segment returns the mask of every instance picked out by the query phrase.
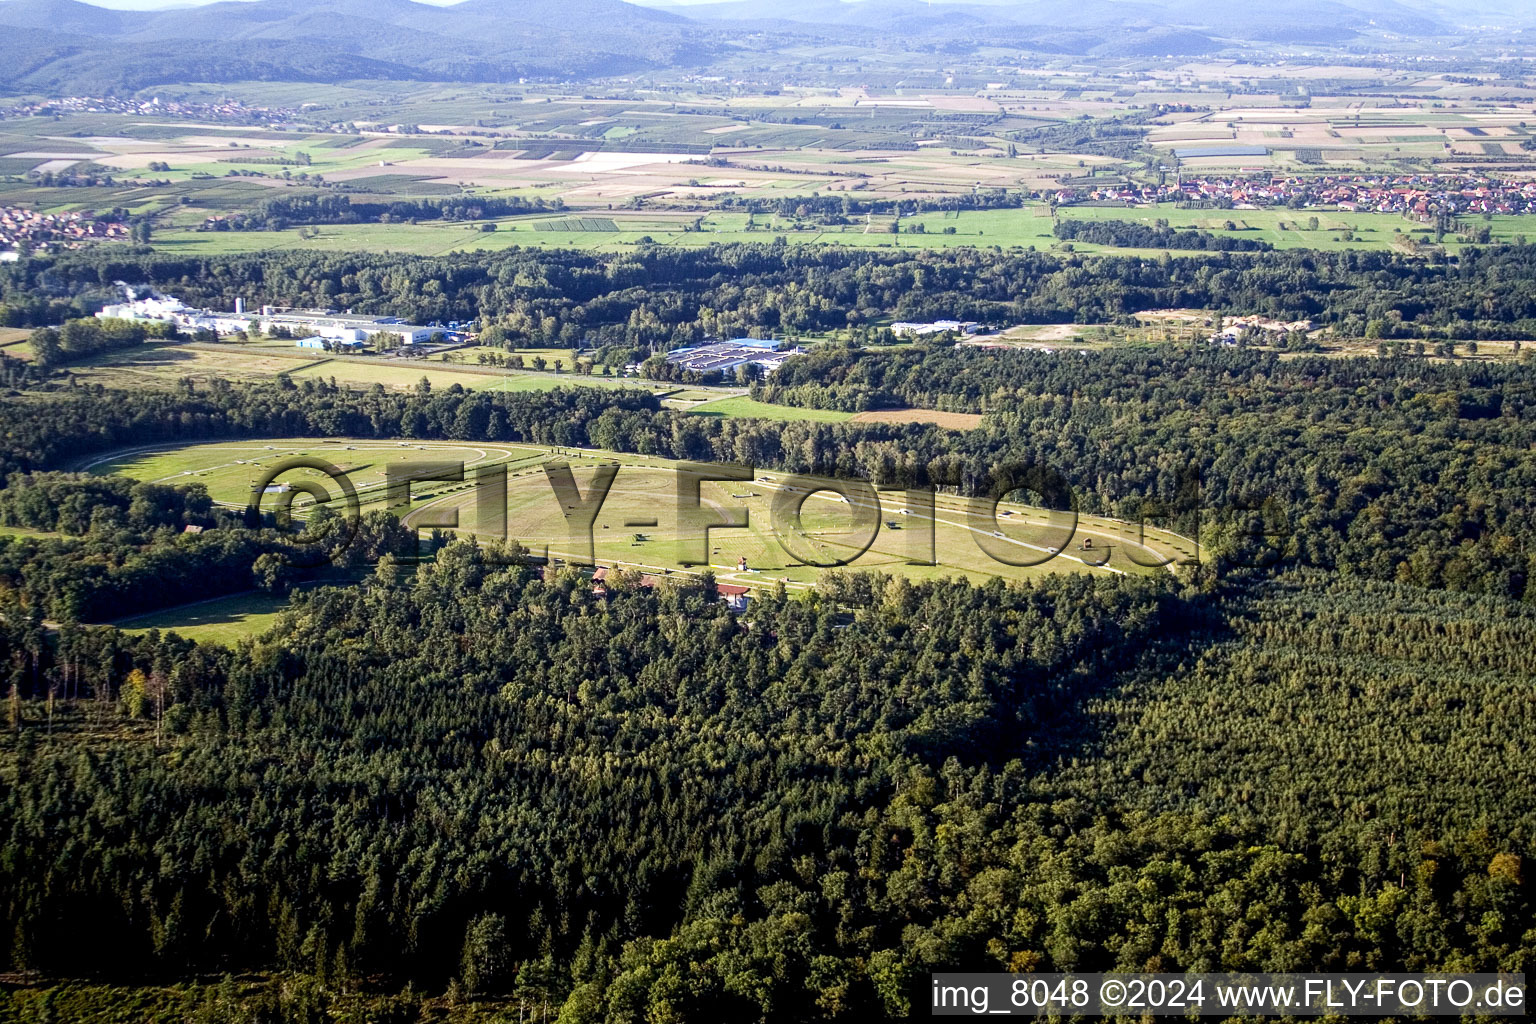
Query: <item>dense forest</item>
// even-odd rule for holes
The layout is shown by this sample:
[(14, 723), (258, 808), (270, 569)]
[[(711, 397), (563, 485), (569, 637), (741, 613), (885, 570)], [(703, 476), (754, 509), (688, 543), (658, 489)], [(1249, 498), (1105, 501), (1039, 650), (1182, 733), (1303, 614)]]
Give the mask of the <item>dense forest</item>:
[[(162, 852), (81, 875), (39, 859), (12, 881), (6, 904), (28, 908), (11, 958), (56, 970), (69, 963), (84, 923), (120, 951), (117, 970), (273, 957), (293, 968), (390, 973), (438, 986), (476, 956), (481, 988), (504, 984), (507, 966), (553, 953), (565, 962), (584, 943), (619, 954), (619, 939), (666, 935), (684, 909), (729, 916), (730, 899), (798, 903), (805, 858), (833, 858), (813, 875), (903, 859), (883, 841), (853, 855), (865, 815), (887, 804), (922, 766), (1007, 754), (1069, 695), (1072, 675), (1098, 665), (1125, 635), (1156, 627), (1163, 601), (1155, 590), (1075, 580), (1057, 587), (978, 590), (957, 583), (893, 588), (886, 612), (843, 630), (838, 603), (765, 598), (746, 625), (699, 589), (617, 588), (600, 597), (576, 570), (546, 581), (527, 568), (492, 570), (464, 543), (410, 576), (385, 563), (363, 586), (319, 592), (278, 636), (235, 659), (210, 650), (188, 680), (174, 663), (144, 668), (151, 693), (169, 692), (163, 725), (196, 763), (165, 774), (152, 745), (124, 744), (80, 777), (76, 751), (39, 748), (6, 804), (9, 827), (28, 831), (29, 857), (93, 856), (67, 839), (86, 832), (125, 854), (156, 835)], [(124, 772), (143, 793), (116, 792), (140, 811), (114, 827), (101, 817), (101, 784)], [(503, 918), (498, 949), (473, 950), (473, 927), (487, 914)], [(253, 768), (267, 774), (274, 799), (255, 809), (240, 795)], [(212, 827), (229, 816), (217, 793), (248, 804), (237, 831)], [(897, 612), (906, 604), (930, 626), (917, 631)], [(893, 945), (905, 923), (890, 919), (880, 946)], [(93, 637), (82, 639), (94, 670), (102, 656)], [(843, 667), (841, 688), (826, 686), (831, 665)], [(39, 820), (68, 825), (33, 834)], [(185, 866), (164, 875), (164, 856)]]
[(42, 369), (50, 369), (64, 363), (97, 354), (140, 345), (149, 337), (175, 337), (175, 326), (167, 322), (147, 323), (90, 317), (65, 321), (59, 328), (45, 327), (32, 332), (28, 340), (35, 360)]
[(1194, 229), (1174, 229), (1163, 223), (1155, 226), (1120, 220), (1084, 220), (1063, 218), (1056, 222), (1052, 232), (1058, 239), (1121, 247), (1221, 252), (1261, 252), (1273, 250), (1273, 245), (1262, 240), (1235, 237)]
[[(873, 1018), (906, 1015), (922, 1003), (926, 972), (950, 968), (1036, 970), (1528, 969), (1532, 952), (1524, 871), (1536, 824), (1530, 786), (1484, 787), (1489, 773), (1529, 779), (1531, 610), (1496, 599), (1279, 581), (1253, 597), (1181, 594), (1169, 583), (1060, 578), (1027, 587), (834, 578), (811, 600), (768, 595), (739, 617), (697, 587), (592, 587), (584, 575), (485, 566), (478, 548), (462, 542), (410, 575), (386, 559), (363, 585), (304, 594), (273, 636), (235, 652), (94, 630), (65, 632), (42, 671), (72, 678), (82, 715), (143, 721), (140, 739), (92, 749), (46, 735), (41, 702), (20, 701), (21, 739), (0, 805), (8, 861), (0, 876), (12, 968), (141, 980), (236, 965), (298, 972), (323, 995), (274, 994), (270, 1020), (290, 1020), (371, 978), (561, 1011), (565, 1021)], [(1360, 618), (1362, 601), (1409, 608), (1408, 629), (1392, 614)], [(85, 928), (113, 956), (82, 962), (78, 937)]]
[(250, 522), (246, 511), (216, 508), (200, 484), (170, 485), (137, 482), (123, 477), (43, 473), (14, 475), (0, 493), (0, 526), (19, 526), (30, 532), (14, 535), (0, 534), (0, 613), (64, 623), (111, 621), (130, 611), (136, 613), (260, 588), (277, 594), (325, 569), (370, 564), (386, 553), (414, 557), (418, 540), (384, 512), (362, 514), (353, 529), (337, 522), (337, 512), (319, 511), (292, 534), (277, 530), (269, 515)]
[(421, 322), (476, 319), (504, 327), (518, 344), (665, 346), (755, 332), (791, 334), (903, 320), (963, 319), (989, 323), (1114, 323), (1151, 309), (1189, 308), (1320, 322), (1349, 337), (1412, 339), (1536, 338), (1536, 246), (1470, 248), (1440, 261), (1382, 251), (1207, 253), (1188, 256), (1099, 256), (958, 248), (912, 251), (777, 244), (647, 248), (615, 254), (516, 249), (425, 258), (392, 254), (297, 252), (197, 258), (125, 248), (100, 248), (0, 265), (0, 326), (40, 326), (94, 313), (105, 302), (119, 300), (122, 284), (157, 287), (195, 305), (229, 309), (235, 301), (397, 315)]

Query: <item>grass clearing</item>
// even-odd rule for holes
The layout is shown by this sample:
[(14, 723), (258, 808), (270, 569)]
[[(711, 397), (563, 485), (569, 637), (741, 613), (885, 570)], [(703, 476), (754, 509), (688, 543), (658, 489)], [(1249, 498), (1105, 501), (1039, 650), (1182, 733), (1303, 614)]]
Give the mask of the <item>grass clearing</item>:
[(272, 627), (289, 603), (287, 597), (258, 592), (247, 592), (165, 609), (116, 621), (112, 624), (129, 633), (142, 633), (153, 629), (163, 632), (175, 632), (181, 636), (198, 642), (231, 645), (246, 637), (256, 636)]
[[(932, 517), (900, 495), (850, 492), (850, 501), (827, 488), (840, 485), (827, 479), (808, 483), (773, 473), (757, 473), (752, 481), (702, 483), (699, 491), (701, 508), (693, 513), (679, 507), (675, 472), (667, 461), (588, 452), (573, 462), (573, 477), (584, 495), (588, 493), (599, 463), (618, 464), (617, 476), (589, 534), (573, 532), (543, 472), (535, 465), (509, 475), (508, 520), (512, 534), (533, 551), (611, 566), (636, 567), (663, 573), (679, 572), (702, 556), (721, 582), (753, 587), (813, 585), (824, 569), (844, 561), (850, 569), (876, 570), (922, 579), (956, 575), (975, 580), (1028, 578), (1052, 571), (1154, 573), (1130, 558), (1134, 526), (1084, 517), (1071, 528), (1065, 515), (1004, 503), (996, 520), (987, 520), (982, 503), (950, 496), (938, 496)], [(422, 508), (458, 511), (461, 524), (474, 522), (474, 493), (450, 493)], [(1180, 539), (1164, 536), (1152, 539), (1151, 550), (1177, 554)], [(704, 540), (700, 527), (728, 516), (744, 526), (711, 529)], [(989, 545), (1015, 564), (1004, 564), (982, 549)], [(654, 521), (656, 526), (630, 526), (641, 518)], [(935, 564), (915, 564), (926, 561), (930, 542)], [(1146, 562), (1146, 548), (1134, 550)]]
[(30, 360), (33, 354), (28, 338), (30, 331), (25, 329), (5, 328), (0, 328), (0, 352), (11, 358)]
[(0, 524), (0, 537), (11, 537), (60, 538), (66, 535), (60, 533), (35, 529), (27, 527)]

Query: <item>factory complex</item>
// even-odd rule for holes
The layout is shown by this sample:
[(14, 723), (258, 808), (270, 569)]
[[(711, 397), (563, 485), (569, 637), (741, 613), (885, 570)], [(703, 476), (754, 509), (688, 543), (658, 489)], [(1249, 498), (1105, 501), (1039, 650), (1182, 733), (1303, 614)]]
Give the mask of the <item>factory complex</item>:
[(236, 300), (234, 312), (224, 312), (193, 308), (172, 297), (154, 296), (105, 305), (95, 316), (102, 318), (170, 322), (185, 332), (209, 331), (216, 335), (243, 333), (289, 334), (298, 339), (300, 347), (355, 349), (374, 342), (382, 335), (390, 336), (403, 346), (423, 344), (437, 337), (450, 340), (459, 336), (459, 324), (451, 324), (448, 328), (410, 324), (397, 317), (369, 317), (323, 310), (301, 310), (264, 306), (257, 312), (246, 312), (243, 300)]
[(777, 351), (778, 342), (770, 339), (743, 338), (719, 341), (669, 352), (666, 357), (669, 362), (679, 365), (682, 369), (699, 373), (726, 372), (750, 364), (758, 365), (765, 373), (775, 369), (791, 356), (802, 352), (799, 348)]

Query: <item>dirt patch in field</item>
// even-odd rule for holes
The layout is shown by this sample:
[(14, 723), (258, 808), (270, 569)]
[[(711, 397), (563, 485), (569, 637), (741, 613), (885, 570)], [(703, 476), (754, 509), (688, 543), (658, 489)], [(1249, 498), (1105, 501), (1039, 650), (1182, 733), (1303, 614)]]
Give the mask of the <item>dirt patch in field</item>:
[(853, 417), (852, 422), (913, 423), (932, 423), (948, 429), (969, 430), (980, 426), (983, 417), (978, 414), (957, 413), (922, 409), (888, 409), (884, 410), (862, 412)]
[(992, 340), (1050, 342), (1054, 341), (1059, 342), (1079, 339), (1088, 328), (1084, 325), (1074, 324), (1048, 324), (1046, 325), (1023, 325), (1011, 328), (996, 336), (983, 336), (972, 343), (985, 344)]

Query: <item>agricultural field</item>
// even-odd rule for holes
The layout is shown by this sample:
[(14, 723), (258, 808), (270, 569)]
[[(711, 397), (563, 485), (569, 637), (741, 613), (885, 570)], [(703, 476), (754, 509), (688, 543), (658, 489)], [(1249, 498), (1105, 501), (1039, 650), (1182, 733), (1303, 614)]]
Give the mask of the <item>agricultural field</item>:
[(31, 359), (32, 353), (27, 339), (31, 330), (15, 328), (0, 328), (0, 353), (12, 358)]
[[(760, 217), (750, 229), (743, 214), (713, 213), (685, 219), (616, 213), (604, 218), (563, 218), (563, 230), (536, 230), (548, 217), (519, 218), (500, 222), (493, 233), (465, 224), (366, 224), (256, 232), (189, 232), (157, 235), (154, 244), (165, 251), (190, 255), (275, 251), (393, 251), (429, 256), (457, 251), (492, 251), (516, 247), (547, 247), (614, 251), (641, 245), (700, 246), (719, 243), (766, 242), (782, 236), (790, 243), (913, 248), (996, 246), (1006, 248), (1071, 249), (1085, 253), (1138, 251), (1082, 242), (1062, 243), (1053, 234), (1054, 222), (1044, 205), (1010, 209), (924, 213), (904, 218), (872, 217), (858, 224), (829, 227)], [(1161, 219), (1176, 228), (1192, 228), (1266, 242), (1280, 248), (1391, 250), (1402, 245), (1405, 235), (1429, 241), (1425, 226), (1388, 213), (1274, 209), (1234, 211), (1180, 209), (1167, 204), (1153, 207), (1061, 206), (1058, 217), (1079, 220), (1125, 220), (1152, 225)], [(1536, 215), (1467, 219), (1469, 226), (1488, 224), (1495, 242), (1512, 242), (1521, 237), (1536, 238)], [(1442, 241), (1452, 252), (1463, 246), (1453, 233)], [(697, 219), (700, 228), (684, 230)]]
[[(148, 343), (138, 347), (100, 354), (70, 363), (69, 372), (82, 382), (139, 387), (169, 387), (186, 378), (201, 382), (213, 379), (262, 380), (285, 374), (296, 380), (314, 378), (361, 387), (379, 384), (391, 389), (413, 389), (425, 378), (433, 388), (446, 388), (456, 384), (468, 390), (540, 391), (569, 386), (643, 389), (666, 395), (676, 390), (675, 385), (658, 385), (630, 379), (578, 374), (495, 369), (467, 363), (461, 365), (437, 360), (406, 360), (328, 355), (294, 348), (291, 342), (257, 341), (242, 343)], [(555, 358), (569, 359), (569, 350), (559, 349)], [(722, 389), (711, 394), (724, 395), (738, 393), (736, 389)], [(6, 354), (23, 354), (14, 348), (4, 348)], [(24, 340), (11, 345), (25, 346)]]
[(238, 380), (269, 379), (280, 374), (292, 374), (318, 362), (312, 353), (300, 353), (291, 347), (281, 349), (250, 345), (217, 346), (167, 343), (147, 343), (141, 346), (94, 355), (71, 363), (68, 371), (81, 382), (134, 387), (168, 387), (183, 379), (206, 381), (215, 378)]
[[(772, 205), (787, 197), (884, 201), (968, 197), (987, 188), (1028, 192), (1165, 180), (1168, 174), (1485, 173), (1516, 179), (1532, 177), (1533, 111), (1481, 98), (1461, 82), (1410, 71), (1383, 73), (1366, 101), (1346, 94), (1358, 68), (1317, 65), (1289, 73), (1273, 92), (1251, 90), (1251, 67), (1220, 60), (1163, 63), (1117, 72), (1064, 67), (1016, 73), (1011, 82), (911, 88), (787, 86), (770, 94), (690, 83), (574, 97), (549, 88), (348, 83), (309, 108), (305, 123), (232, 124), (101, 113), (12, 118), (0, 123), (0, 202), (53, 212), (119, 209), (151, 221), (155, 247), (184, 255), (296, 250), (371, 250), (430, 255), (520, 247), (564, 247), (608, 251), (644, 244), (683, 245), (752, 241), (914, 247), (954, 246), (1055, 247), (1051, 221), (1041, 208), (928, 213), (902, 219), (895, 234), (891, 216), (857, 217), (847, 226), (759, 212), (749, 223), (742, 201)], [(260, 232), (202, 230), (215, 221), (296, 189), (312, 194), (318, 181), (359, 201), (482, 196), (546, 201), (555, 208), (488, 223), (435, 221), (299, 226)], [(1410, 227), (1395, 216), (1277, 209), (1220, 211), (1068, 207), (1062, 216), (1152, 218), (1224, 233), (1229, 229), (1283, 247), (1390, 249)], [(189, 96), (235, 95), (257, 104), (292, 91), (279, 83), (236, 83), (230, 86), (188, 86)], [(1136, 134), (1112, 146), (1073, 126), (1132, 124)], [(1533, 236), (1533, 219), (1494, 218), (1495, 241)], [(113, 184), (63, 185), (57, 176), (112, 174)], [(1151, 104), (1191, 107), (1147, 116)], [(1296, 90), (1309, 90), (1310, 103), (1294, 103)], [(1105, 250), (1075, 242), (1077, 252)]]
[[(469, 362), (451, 363), (439, 359), (403, 360), (317, 354), (280, 341), (256, 341), (244, 343), (154, 343), (91, 357), (70, 364), (69, 371), (81, 382), (119, 386), (167, 388), (182, 380), (264, 380), (283, 374), (296, 381), (310, 379), (333, 381), (340, 386), (367, 387), (377, 384), (395, 390), (415, 390), (424, 378), (433, 390), (459, 386), (463, 389), (520, 393), (566, 387), (588, 387), (650, 391), (669, 406), (702, 415), (836, 423), (853, 418), (854, 414), (758, 402), (746, 397), (743, 388), (732, 386), (687, 386), (631, 378), (484, 367)], [(571, 362), (570, 349), (517, 349), (527, 360), (536, 357)]]
[[(1161, 219), (1174, 228), (1189, 228), (1270, 243), (1278, 249), (1303, 248), (1325, 250), (1363, 249), (1390, 250), (1401, 246), (1404, 235), (1413, 235), (1424, 241), (1433, 241), (1429, 227), (1393, 214), (1362, 212), (1275, 209), (1230, 211), (1180, 209), (1166, 205), (1150, 208), (1119, 209), (1100, 207), (1070, 207), (1059, 210), (1063, 219), (1090, 220), (1114, 219), (1153, 225)], [(1487, 218), (1468, 218), (1463, 222), (1472, 227), (1487, 225), (1495, 242), (1513, 242), (1522, 237), (1536, 238), (1536, 216), (1495, 216)], [(1458, 250), (1463, 244), (1451, 233), (1440, 243), (1450, 250)], [(1102, 251), (1107, 247), (1073, 243), (1080, 251)], [(1310, 227), (1313, 217), (1317, 219), (1318, 227)]]
[(1235, 169), (1260, 167), (1282, 171), (1312, 170), (1324, 165), (1332, 169), (1363, 170), (1414, 167), (1458, 168), (1480, 166), (1484, 158), (1509, 158), (1513, 164), (1521, 157), (1520, 143), (1528, 137), (1529, 111), (1459, 102), (1412, 107), (1364, 105), (1337, 97), (1317, 97), (1305, 108), (1267, 103), (1166, 119), (1149, 131), (1148, 142), (1159, 151), (1176, 155), (1185, 169)]
[[(585, 449), (554, 449), (532, 445), (301, 439), (239, 441), (135, 450), (90, 460), (82, 469), (168, 483), (203, 483), (215, 501), (242, 508), (274, 469), (294, 457), (322, 458), (347, 476), (357, 493), (361, 510), (390, 507), (385, 485), (387, 469), (422, 462), (463, 462), (466, 481), (415, 483), (405, 522), (424, 528), (457, 522), (456, 531), (493, 542), (509, 539), (555, 558), (664, 574), (686, 574), (708, 565), (721, 581), (752, 587), (811, 587), (825, 567), (841, 564), (926, 579), (947, 576), (1021, 578), (1050, 572), (1139, 573), (1162, 571), (1160, 563), (1194, 554), (1190, 541), (1149, 527), (1143, 544), (1138, 526), (1113, 520), (1045, 511), (1014, 501), (1000, 503), (995, 521), (987, 519), (982, 502), (938, 495), (932, 514), (900, 493), (837, 495), (834, 481), (786, 479), (782, 474), (759, 474), (746, 482), (700, 482), (698, 510), (679, 505), (676, 464), (663, 459)], [(543, 467), (548, 463), (568, 464), (582, 501), (592, 501), (594, 479), (600, 470), (616, 473), (588, 534), (570, 527), (572, 508), (562, 508)], [(506, 474), (505, 538), (482, 508), (474, 473), (487, 467), (504, 467)], [(312, 470), (292, 470), (274, 478), (282, 482), (324, 479)], [(702, 524), (741, 520), (744, 526), (710, 529), (701, 543)], [(293, 508), (301, 516), (309, 498), (296, 497)]]

